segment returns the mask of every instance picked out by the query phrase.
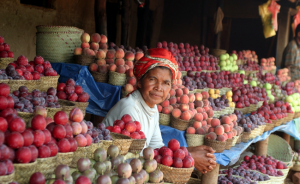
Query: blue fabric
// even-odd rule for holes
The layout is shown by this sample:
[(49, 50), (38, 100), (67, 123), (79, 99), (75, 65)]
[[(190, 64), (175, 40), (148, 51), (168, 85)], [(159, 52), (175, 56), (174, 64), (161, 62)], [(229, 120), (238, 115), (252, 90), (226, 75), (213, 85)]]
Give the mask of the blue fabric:
[(75, 64), (57, 63), (50, 63), (55, 71), (60, 75), (59, 82), (66, 82), (68, 78), (72, 78), (76, 81), (76, 85), (80, 85), (83, 89), (83, 90), (89, 94), (89, 105), (86, 110), (87, 113), (93, 114), (99, 116), (105, 117), (108, 111), (120, 100), (121, 92), (121, 86), (116, 86), (104, 83), (95, 82), (92, 76), (89, 71), (87, 66), (83, 66)]
[(162, 133), (163, 142), (167, 147), (169, 140), (174, 139), (178, 140), (181, 146), (187, 147), (187, 145), (185, 137), (185, 131), (181, 131), (176, 129), (169, 126), (166, 126), (160, 125), (161, 135)]

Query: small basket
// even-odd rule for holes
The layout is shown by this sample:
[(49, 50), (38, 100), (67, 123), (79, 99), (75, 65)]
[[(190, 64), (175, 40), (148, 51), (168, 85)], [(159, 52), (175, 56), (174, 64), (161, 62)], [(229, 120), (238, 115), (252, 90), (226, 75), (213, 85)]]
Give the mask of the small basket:
[(63, 164), (61, 165), (65, 165), (70, 166), (71, 165), (74, 153), (75, 152), (60, 153), (59, 151), (57, 154), (57, 158), (56, 163), (57, 161), (57, 166)]
[(49, 117), (53, 119), (54, 115), (59, 111), (62, 111), (62, 107), (58, 108), (48, 108), (47, 106), (46, 110), (47, 108), (47, 117)]
[(108, 147), (113, 144), (113, 141), (111, 140), (103, 140), (101, 141), (102, 143), (102, 148), (106, 150), (107, 152)]
[(275, 127), (280, 126), (282, 124), (282, 120), (280, 119), (276, 119), (278, 120), (270, 120), (272, 121), (272, 125), (273, 123)]
[(219, 57), (221, 55), (226, 53), (228, 51), (221, 49), (211, 49), (211, 54), (217, 57)]
[(234, 147), (237, 143), (237, 141), (241, 135), (237, 135), (239, 136), (234, 136), (232, 139), (232, 147)]
[(216, 153), (220, 153), (224, 151), (226, 146), (226, 142), (216, 141), (217, 140), (206, 139), (205, 137), (204, 141), (204, 145), (212, 147), (215, 151), (216, 149)]
[(31, 123), (30, 125), (31, 120), (33, 117), (33, 113), (21, 112), (17, 112), (19, 117), (20, 117), (25, 121), (26, 125), (26, 127), (31, 127)]
[(264, 124), (266, 125), (264, 129), (264, 132), (272, 130), (274, 128), (274, 124), (272, 123), (268, 123)]
[(236, 144), (240, 144), (242, 141), (242, 139), (243, 133), (241, 134), (240, 135), (238, 138), (236, 142)]
[(200, 184), (201, 183), (201, 179), (197, 179), (197, 178), (190, 177), (190, 178), (187, 183), (188, 184)]
[(70, 101), (64, 100), (59, 99), (58, 102), (60, 105), (62, 109), (62, 111), (64, 111), (68, 116), (69, 118), (69, 114), (74, 107), (75, 109), (75, 104)]
[(95, 150), (101, 147), (102, 147), (103, 143), (101, 142), (97, 143), (92, 143), (89, 147), (88, 145), (87, 152), (87, 158), (92, 159), (94, 159), (94, 154)]
[(212, 111), (214, 112), (213, 115), (214, 118), (219, 118), (221, 116), (222, 112), (223, 111)]
[(57, 159), (57, 156), (53, 156), (55, 157), (41, 158), (37, 158), (36, 172), (37, 171), (38, 171), (42, 173), (45, 177), (47, 179), (51, 178), (51, 175), (54, 174), (54, 171), (56, 167), (57, 161), (56, 163)]
[(266, 124), (259, 126), (259, 134), (257, 135), (261, 136), (264, 132), (266, 125)]
[(126, 74), (123, 74), (115, 72), (110, 71), (109, 74), (109, 78), (108, 83), (112, 85), (120, 86), (124, 86), (126, 83)]
[(19, 87), (23, 86), (27, 86), (27, 80), (9, 80), (8, 84), (10, 88), (11, 93), (13, 91), (19, 90)]
[(181, 76), (183, 77), (187, 75), (187, 71), (181, 71)]
[(171, 115), (171, 117), (170, 126), (174, 128), (179, 130), (184, 131), (188, 128), (190, 121), (187, 121), (176, 118)]
[(15, 181), (21, 184), (28, 184), (31, 176), (36, 171), (37, 161), (36, 161), (32, 163), (20, 164), (22, 163), (17, 163), (13, 164), (14, 166), (14, 173), (15, 171), (14, 181)]
[(195, 134), (185, 134), (186, 138), (186, 140), (188, 147), (191, 147), (200, 146), (204, 144), (204, 139), (205, 135)]
[(249, 141), (250, 140), (250, 136), (251, 132), (243, 132), (241, 139), (241, 141), (245, 143)]
[(225, 149), (228, 150), (232, 147), (233, 139), (232, 137), (232, 139), (228, 139), (226, 140), (226, 144)]
[(133, 140), (130, 146), (129, 151), (130, 152), (136, 154), (140, 154), (140, 153), (143, 149), (145, 145), (145, 143), (147, 139), (146, 138), (144, 139), (133, 139)]
[(72, 161), (70, 167), (75, 168), (77, 168), (77, 163), (80, 158), (86, 157), (87, 151), (87, 147), (77, 147), (77, 150), (74, 152)]
[(247, 108), (249, 108), (248, 111), (249, 112), (253, 112), (257, 110), (257, 105), (255, 104), (249, 104), (251, 105)]
[(163, 177), (165, 182), (176, 183), (187, 183), (190, 178), (192, 171), (193, 173), (194, 167), (188, 168), (178, 168), (170, 167), (160, 164), (158, 164), (158, 168), (163, 172)]
[(113, 145), (119, 146), (118, 147), (121, 155), (125, 155), (127, 154), (132, 143), (133, 139), (132, 139), (129, 137), (121, 134), (113, 133), (112, 132), (110, 133), (113, 139)]
[(38, 89), (41, 84), (41, 80), (27, 80), (26, 87), (27, 87), (29, 92), (31, 92), (36, 89)]
[(294, 118), (293, 119), (299, 118), (300, 116), (300, 112), (295, 112), (294, 114)]
[(7, 66), (14, 61), (14, 58), (0, 58), (0, 69), (6, 69)]
[(58, 76), (44, 76), (40, 77), (41, 82), (38, 89), (41, 91), (45, 91), (45, 93), (48, 89), (48, 88), (52, 87), (56, 89), (57, 89), (58, 81), (58, 80), (60, 76), (61, 75), (56, 75)]
[(287, 113), (286, 122), (285, 124), (288, 122), (293, 120), (294, 118), (294, 113)]
[(83, 55), (74, 55), (75, 61), (75, 63), (83, 66), (89, 66), (91, 64), (95, 62), (95, 56)]
[(171, 115), (169, 114), (167, 114), (159, 113), (159, 123), (160, 125), (169, 126), (170, 124), (171, 119)]
[(249, 107), (245, 107), (243, 108), (235, 108), (235, 110), (239, 110), (240, 111), (244, 114), (247, 114), (249, 110)]
[(15, 170), (14, 172), (8, 175), (0, 176), (0, 183), (3, 184), (8, 184), (14, 181), (15, 174)]
[(72, 103), (74, 103), (75, 107), (79, 107), (77, 108), (81, 109), (82, 113), (83, 113), (83, 117), (85, 117), (86, 111), (86, 109), (89, 104), (89, 102), (74, 102), (72, 100)]
[(98, 72), (90, 71), (90, 72), (93, 77), (95, 81), (96, 82), (107, 83), (108, 81), (108, 73), (104, 73), (106, 74)]
[(263, 105), (263, 101), (259, 101), (256, 105), (258, 110), (258, 108), (259, 108)]

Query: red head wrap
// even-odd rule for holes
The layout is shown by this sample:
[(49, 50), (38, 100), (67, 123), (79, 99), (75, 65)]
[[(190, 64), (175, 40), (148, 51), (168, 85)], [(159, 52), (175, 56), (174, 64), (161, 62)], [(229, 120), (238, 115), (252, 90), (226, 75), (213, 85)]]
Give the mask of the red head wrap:
[(158, 66), (162, 66), (166, 67), (170, 69), (172, 73), (172, 79), (175, 80), (178, 72), (178, 66), (176, 61), (172, 54), (172, 53), (165, 49), (161, 48), (154, 48), (152, 49), (148, 49), (147, 54), (146, 52), (144, 57), (143, 57), (135, 63), (134, 68), (134, 73), (135, 77), (139, 80), (145, 73), (154, 68)]

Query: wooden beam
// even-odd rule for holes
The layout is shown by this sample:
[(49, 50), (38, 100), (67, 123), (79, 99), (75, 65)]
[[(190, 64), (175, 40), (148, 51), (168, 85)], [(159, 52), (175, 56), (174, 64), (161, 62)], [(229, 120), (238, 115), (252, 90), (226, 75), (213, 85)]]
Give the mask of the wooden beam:
[(121, 44), (125, 46), (128, 46), (129, 42), (129, 31), (130, 15), (130, 0), (123, 0), (122, 3), (122, 25), (121, 40)]
[(262, 141), (258, 141), (255, 145), (255, 155), (261, 156), (265, 156), (266, 158), (267, 154), (267, 150), (269, 137), (268, 138)]
[(107, 23), (106, 6), (106, 0), (95, 0), (94, 8), (95, 22), (96, 32), (100, 34), (103, 34), (107, 36)]
[[(219, 32), (215, 35), (215, 47), (216, 49), (220, 49), (221, 45), (221, 31)], [(224, 2), (223, 0), (218, 0), (217, 11), (219, 7), (223, 10), (223, 6)]]
[(153, 17), (152, 28), (150, 44), (150, 48), (155, 48), (158, 41), (159, 41), (159, 37), (161, 29), (162, 20), (163, 18), (164, 0), (151, 0), (150, 2), (149, 9), (154, 12), (153, 13), (152, 15)]

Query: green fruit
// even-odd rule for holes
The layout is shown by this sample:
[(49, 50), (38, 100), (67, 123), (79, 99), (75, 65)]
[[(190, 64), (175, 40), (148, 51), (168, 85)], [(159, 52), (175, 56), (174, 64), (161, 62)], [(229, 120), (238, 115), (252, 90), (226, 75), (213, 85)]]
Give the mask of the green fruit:
[(253, 79), (250, 83), (251, 86), (256, 87), (257, 85), (256, 81), (253, 81)]
[(264, 88), (268, 90), (272, 89), (272, 85), (269, 83), (265, 83), (264, 86)]
[(107, 153), (105, 149), (101, 148), (99, 148), (95, 150), (94, 153), (94, 157), (95, 161), (100, 162), (101, 162), (105, 161), (107, 157)]
[(236, 61), (238, 59), (236, 54), (232, 54), (231, 56), (233, 57), (234, 61)]
[(228, 57), (224, 54), (222, 54), (221, 56), (220, 54), (219, 60), (221, 61), (225, 61), (227, 58)]
[(235, 60), (234, 59), (232, 56), (229, 56), (229, 59), (231, 62)]
[(112, 184), (116, 184), (119, 179), (120, 178), (116, 175), (114, 175), (110, 177), (112, 182)]
[(103, 162), (97, 162), (94, 164), (94, 168), (98, 174), (103, 175), (105, 173), (106, 169), (106, 164)]
[(75, 182), (80, 175), (81, 177), (81, 173), (78, 171), (74, 171), (72, 174), (73, 179)]
[(220, 61), (220, 66), (222, 67), (226, 66), (226, 62), (223, 60)]

